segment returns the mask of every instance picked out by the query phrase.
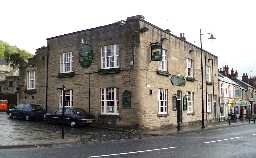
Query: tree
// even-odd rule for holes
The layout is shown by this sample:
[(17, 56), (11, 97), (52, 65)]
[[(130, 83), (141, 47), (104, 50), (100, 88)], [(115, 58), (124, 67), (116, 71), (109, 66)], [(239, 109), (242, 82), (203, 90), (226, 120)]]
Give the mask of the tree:
[(0, 58), (4, 58), (7, 62), (11, 66), (14, 68), (19, 68), (25, 66), (28, 59), (32, 57), (32, 54), (27, 51), (23, 49), (17, 48), (19, 47), (13, 46), (11, 45), (6, 42), (0, 40)]

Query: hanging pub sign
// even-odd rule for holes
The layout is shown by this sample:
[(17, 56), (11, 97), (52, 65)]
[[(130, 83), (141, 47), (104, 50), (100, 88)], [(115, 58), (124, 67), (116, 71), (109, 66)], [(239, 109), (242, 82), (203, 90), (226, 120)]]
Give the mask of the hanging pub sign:
[(180, 75), (172, 75), (170, 78), (170, 80), (172, 84), (172, 85), (177, 86), (185, 86), (186, 81), (184, 76)]
[(88, 68), (91, 64), (93, 60), (93, 51), (91, 46), (86, 42), (85, 43), (83, 39), (82, 38), (80, 45), (80, 49), (79, 53), (80, 59), (79, 58), (80, 64), (83, 68)]
[(151, 61), (161, 61), (162, 59), (162, 48), (161, 44), (157, 42), (158, 43), (153, 43), (149, 46), (151, 46)]
[(130, 108), (131, 106), (131, 92), (127, 90), (125, 90), (122, 95), (122, 99), (123, 107), (126, 108)]

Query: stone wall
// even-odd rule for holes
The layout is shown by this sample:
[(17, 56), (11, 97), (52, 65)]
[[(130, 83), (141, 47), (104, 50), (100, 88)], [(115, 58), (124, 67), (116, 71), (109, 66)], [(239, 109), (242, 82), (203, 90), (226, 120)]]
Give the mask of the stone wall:
[[(39, 104), (46, 108), (46, 82), (47, 56), (47, 51), (48, 51), (47, 47), (43, 47), (39, 49), (38, 49), (34, 57), (29, 60), (27, 67), (21, 70), (20, 71), (19, 88), (19, 103), (30, 103)], [(31, 90), (27, 90), (27, 72), (30, 70), (35, 70), (35, 89)]]
[[(136, 113), (136, 107), (135, 74), (133, 66), (133, 54), (135, 51), (138, 40), (138, 33), (137, 28), (139, 28), (137, 21), (132, 20), (125, 23), (119, 22), (109, 25), (74, 33), (69, 34), (48, 39), (49, 55), (49, 80), (48, 99), (49, 111), (56, 111), (58, 108), (59, 101), (57, 88), (61, 88), (63, 84), (68, 89), (73, 89), (73, 106), (82, 108), (89, 112), (89, 73), (90, 75), (90, 89), (91, 93), (90, 102), (90, 112), (95, 115), (98, 119), (104, 123), (114, 123), (118, 125), (132, 125), (137, 124)], [(119, 46), (120, 69), (115, 74), (105, 74), (100, 73), (101, 67), (101, 47), (105, 45), (110, 45), (113, 44), (118, 44)], [(110, 115), (104, 116), (101, 115), (101, 97), (100, 88), (106, 88), (109, 87), (114, 87), (119, 88), (119, 116), (114, 116)], [(60, 78), (58, 76), (60, 69), (60, 55), (65, 52), (72, 52), (73, 56), (73, 67), (74, 77)], [(79, 62), (79, 52), (81, 39), (85, 40), (92, 48), (94, 56), (93, 61), (89, 68), (82, 68)], [(123, 108), (122, 103), (122, 94), (125, 90), (129, 90), (132, 94), (132, 101), (131, 108)]]
[[(185, 111), (182, 112), (182, 123), (195, 122), (201, 120), (202, 108), (202, 92), (201, 85), (202, 87), (201, 76), (201, 52), (199, 48), (177, 37), (172, 35), (165, 31), (143, 20), (140, 23), (140, 27), (149, 29), (145, 32), (140, 34), (140, 48), (135, 57), (138, 63), (137, 72), (137, 79), (139, 83), (137, 85), (139, 94), (141, 99), (139, 104), (140, 110), (138, 113), (138, 117), (141, 122), (140, 124), (148, 128), (152, 128), (173, 125), (177, 125), (177, 112), (172, 110), (173, 105), (172, 96), (177, 95), (177, 90), (181, 90), (183, 96), (188, 91), (194, 92), (194, 104), (193, 113), (189, 114)], [(161, 38), (167, 38), (163, 42), (163, 48), (167, 49), (168, 71), (168, 76), (157, 74), (159, 61), (150, 61), (150, 44), (152, 43), (159, 42)], [(169, 77), (173, 75), (179, 75), (186, 76), (186, 60), (188, 57), (192, 58), (194, 63), (194, 81), (187, 81), (185, 86), (173, 86), (170, 81)], [(218, 96), (218, 61), (217, 57), (203, 50), (203, 54), (206, 58), (206, 64), (211, 65), (211, 60), (207, 61), (209, 59), (213, 59), (213, 80), (212, 84), (207, 85), (207, 92), (212, 95), (214, 90), (214, 94)], [(164, 116), (158, 115), (158, 92), (159, 88), (168, 89), (168, 114)], [(206, 112), (206, 89), (205, 74), (204, 76), (204, 94), (205, 112)], [(206, 113), (205, 114), (205, 119), (209, 120), (213, 119), (213, 107), (211, 113)], [(203, 67), (205, 72), (205, 62), (203, 62)], [(152, 95), (148, 92), (152, 90)]]

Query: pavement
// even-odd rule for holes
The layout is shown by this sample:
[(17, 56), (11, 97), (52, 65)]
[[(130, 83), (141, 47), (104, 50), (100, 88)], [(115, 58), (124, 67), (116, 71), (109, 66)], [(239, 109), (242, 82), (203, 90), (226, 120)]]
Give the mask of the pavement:
[[(101, 143), (105, 142), (125, 140), (132, 139), (137, 139), (146, 138), (154, 136), (163, 136), (179, 134), (179, 133), (194, 132), (192, 131), (198, 132), (203, 131), (199, 125), (189, 126), (184, 126), (180, 132), (175, 128), (151, 130), (135, 130), (131, 129), (99, 128), (94, 127), (74, 128), (65, 127), (65, 139), (61, 139), (61, 127), (57, 125), (47, 124), (43, 122), (33, 122), (18, 120), (13, 120), (9, 119), (7, 114), (3, 112), (0, 115), (0, 126), (1, 128), (0, 133), (1, 137), (0, 142), (0, 149), (21, 148), (30, 148), (47, 147), (56, 145), (67, 144), (82, 144)], [(249, 123), (246, 121), (239, 121), (237, 122), (232, 122), (230, 126), (227, 122), (209, 123), (204, 130), (244, 125)]]
[[(205, 128), (206, 129), (202, 129), (200, 124), (195, 124), (192, 126), (185, 126), (181, 127), (181, 130), (177, 130), (177, 128), (167, 128), (151, 130), (144, 130), (142, 134), (144, 136), (161, 136), (172, 135), (181, 133), (192, 132), (199, 132), (203, 130), (208, 130), (220, 128), (227, 128), (236, 126), (247, 125), (249, 124), (249, 121), (247, 120), (239, 121), (241, 120), (237, 120), (235, 121), (231, 121), (230, 124), (226, 121), (224, 121), (218, 122), (220, 121), (206, 123)], [(251, 124), (253, 124), (252, 120), (250, 123)]]

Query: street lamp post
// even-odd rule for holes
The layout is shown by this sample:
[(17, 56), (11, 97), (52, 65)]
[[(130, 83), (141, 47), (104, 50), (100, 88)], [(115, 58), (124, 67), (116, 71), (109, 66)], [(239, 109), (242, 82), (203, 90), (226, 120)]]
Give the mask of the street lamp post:
[[(204, 87), (203, 89), (204, 83), (203, 85), (204, 80), (203, 75), (204, 75), (203, 66), (203, 56), (202, 41), (202, 34), (203, 36), (201, 29), (200, 30), (200, 43), (201, 59), (201, 78), (202, 86), (201, 84), (202, 88), (201, 87), (202, 91), (201, 95), (202, 99), (202, 119), (201, 128), (203, 129), (205, 128), (204, 115), (205, 111), (204, 113), (204, 106), (205, 108), (204, 103), (204, 91), (203, 93)], [(214, 34), (208, 33), (211, 36), (207, 39), (217, 39), (212, 35)], [(206, 68), (206, 56), (204, 56), (205, 60), (205, 70)], [(206, 91), (207, 89), (207, 84), (206, 86)], [(207, 94), (207, 90), (206, 93)], [(207, 99), (207, 95), (206, 96)]]
[(63, 92), (62, 98), (63, 96), (63, 100), (62, 111), (62, 139), (64, 139), (64, 112), (66, 103), (65, 96), (65, 87), (63, 84), (62, 88)]
[(204, 129), (205, 128), (204, 119), (204, 103), (203, 88), (204, 84), (203, 83), (203, 58), (202, 43), (202, 35), (203, 35), (201, 31), (201, 28), (200, 30), (200, 44), (201, 58), (201, 80), (202, 84), (201, 82), (202, 89), (201, 87), (202, 91), (201, 95), (202, 99), (202, 119), (201, 128)]
[(57, 88), (58, 91), (59, 89), (62, 94), (62, 101), (63, 99), (62, 104), (62, 115), (61, 120), (62, 118), (61, 122), (62, 121), (61, 131), (62, 139), (64, 139), (64, 133), (65, 135), (64, 130), (64, 114), (66, 102), (65, 97), (65, 90), (66, 90), (64, 85), (63, 83), (62, 88)]

